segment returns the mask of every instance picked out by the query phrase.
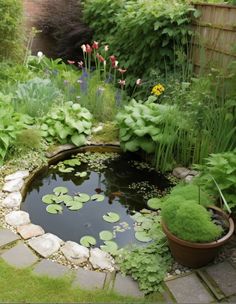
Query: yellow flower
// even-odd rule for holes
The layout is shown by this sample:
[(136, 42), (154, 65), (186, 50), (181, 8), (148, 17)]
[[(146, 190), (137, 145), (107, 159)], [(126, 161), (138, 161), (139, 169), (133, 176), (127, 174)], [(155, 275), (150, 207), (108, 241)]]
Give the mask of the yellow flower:
[(155, 85), (152, 89), (151, 93), (158, 96), (162, 94), (163, 93), (165, 89), (163, 85), (159, 84)]

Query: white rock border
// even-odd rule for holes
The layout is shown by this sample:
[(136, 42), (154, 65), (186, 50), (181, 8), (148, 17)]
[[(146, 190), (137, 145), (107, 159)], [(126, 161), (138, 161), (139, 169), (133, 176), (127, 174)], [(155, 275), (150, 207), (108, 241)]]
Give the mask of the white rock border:
[[(19, 170), (12, 174), (5, 176), (4, 180), (5, 182), (0, 193), (0, 220), (3, 224), (3, 227), (9, 229), (15, 233), (18, 233), (26, 244), (30, 247), (39, 255), (44, 258), (54, 261), (56, 261), (71, 268), (83, 267), (86, 269), (91, 269), (106, 272), (112, 272), (117, 270), (114, 258), (109, 254), (98, 248), (93, 248), (89, 249), (75, 242), (69, 241), (65, 242), (55, 235), (50, 233), (45, 233), (42, 227), (31, 223), (30, 216), (27, 212), (20, 210), (22, 199), (21, 191), (25, 183), (26, 178), (31, 179), (30, 172), (26, 170), (22, 171)], [(27, 231), (27, 235), (21, 231)], [(94, 257), (94, 253), (96, 253), (96, 257)]]

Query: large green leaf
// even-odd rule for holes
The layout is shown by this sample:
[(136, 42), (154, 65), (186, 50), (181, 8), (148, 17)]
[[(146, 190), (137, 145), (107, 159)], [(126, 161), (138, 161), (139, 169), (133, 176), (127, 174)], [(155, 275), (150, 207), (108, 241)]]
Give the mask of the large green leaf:
[(81, 146), (85, 144), (86, 142), (86, 137), (82, 134), (74, 133), (76, 134), (72, 135), (71, 140), (73, 144), (77, 146)]
[(100, 194), (95, 194), (91, 196), (91, 200), (92, 200), (100, 202), (104, 201), (105, 198), (104, 195)]
[(47, 194), (46, 196), (45, 194), (42, 198), (42, 201), (47, 204), (51, 204), (55, 203), (55, 201), (57, 197), (58, 196), (56, 196), (53, 194)]
[(71, 207), (70, 205), (69, 209), (75, 211), (79, 210), (83, 207), (83, 203), (79, 201), (73, 201)]
[(46, 211), (49, 213), (54, 214), (61, 213), (63, 209), (61, 205), (55, 204), (51, 204), (47, 206)]
[(99, 234), (100, 239), (104, 241), (109, 241), (113, 239), (114, 237), (112, 232), (107, 230), (103, 230), (105, 231), (101, 231)]
[(148, 207), (154, 210), (157, 210), (162, 208), (163, 202), (162, 203), (161, 199), (157, 198), (152, 198), (148, 200), (147, 203)]
[(104, 244), (106, 245), (102, 245), (100, 246), (101, 250), (102, 250), (111, 254), (115, 254), (117, 252), (118, 248), (118, 246), (116, 242), (112, 241), (104, 241)]
[(57, 196), (62, 195), (68, 193), (68, 189), (65, 187), (55, 187), (53, 190), (53, 191)]
[(87, 235), (85, 236), (84, 236), (80, 239), (80, 243), (82, 246), (89, 247), (96, 245), (96, 239), (94, 237)]
[(90, 196), (88, 194), (84, 193), (79, 193), (78, 195), (73, 198), (76, 200), (82, 202), (82, 203), (87, 202), (90, 200)]
[(148, 242), (152, 241), (152, 238), (144, 231), (138, 231), (136, 232), (135, 233), (135, 237), (138, 241), (143, 242)]
[(105, 215), (103, 215), (103, 219), (108, 222), (110, 223), (114, 223), (119, 221), (120, 219), (120, 218), (119, 214), (118, 214), (114, 212), (107, 212), (107, 214)]

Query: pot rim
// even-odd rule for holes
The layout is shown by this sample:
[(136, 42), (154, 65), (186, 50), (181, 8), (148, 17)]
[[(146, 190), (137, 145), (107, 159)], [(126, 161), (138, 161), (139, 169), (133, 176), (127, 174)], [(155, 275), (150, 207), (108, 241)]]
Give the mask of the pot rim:
[(208, 208), (213, 209), (219, 214), (220, 214), (228, 221), (229, 225), (229, 230), (226, 235), (225, 235), (221, 238), (215, 241), (207, 243), (201, 243), (191, 242), (184, 240), (181, 239), (176, 236), (171, 232), (169, 230), (163, 220), (161, 220), (161, 223), (163, 230), (168, 238), (173, 241), (183, 246), (195, 248), (212, 248), (220, 246), (227, 242), (233, 234), (234, 232), (234, 222), (232, 218), (227, 216), (227, 214), (221, 209), (217, 207), (213, 206), (209, 206)]

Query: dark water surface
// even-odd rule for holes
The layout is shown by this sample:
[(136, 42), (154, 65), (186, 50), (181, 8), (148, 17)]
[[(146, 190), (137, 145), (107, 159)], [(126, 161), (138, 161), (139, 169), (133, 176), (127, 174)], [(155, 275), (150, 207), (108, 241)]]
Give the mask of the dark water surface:
[[(138, 169), (127, 162), (135, 157), (128, 154), (122, 154), (119, 158), (108, 162), (107, 168), (103, 170), (99, 173), (89, 169), (87, 164), (83, 164), (75, 168), (78, 171), (87, 171), (87, 176), (83, 178), (74, 176), (74, 173), (62, 173), (53, 168), (49, 168), (42, 178), (33, 181), (28, 190), (28, 193), (22, 206), (22, 210), (26, 211), (30, 214), (31, 222), (42, 226), (46, 232), (54, 233), (65, 241), (70, 240), (79, 243), (82, 236), (86, 235), (90, 235), (95, 237), (97, 241), (97, 247), (103, 244), (103, 241), (99, 240), (99, 232), (106, 230), (112, 231), (115, 226), (120, 226), (125, 225), (124, 222), (129, 224), (129, 228), (123, 232), (117, 232), (114, 241), (121, 247), (133, 243), (140, 243), (135, 239), (133, 227), (134, 221), (130, 216), (135, 212), (147, 207), (146, 202), (142, 194), (137, 193), (137, 189), (130, 189), (129, 184), (147, 181), (151, 185), (155, 186), (159, 190), (163, 192), (171, 183), (163, 176), (155, 171), (150, 171), (147, 169)], [(42, 202), (42, 197), (47, 194), (53, 193), (53, 189), (59, 186), (63, 186), (69, 189), (68, 195), (74, 195), (79, 192), (92, 195), (101, 189), (101, 194), (105, 195), (105, 200), (101, 202), (90, 201), (83, 204), (83, 208), (77, 211), (70, 211), (64, 204), (62, 214), (49, 214), (46, 210), (47, 204)], [(109, 223), (104, 221), (102, 217), (108, 212), (117, 212), (120, 216), (120, 221), (116, 223)]]

